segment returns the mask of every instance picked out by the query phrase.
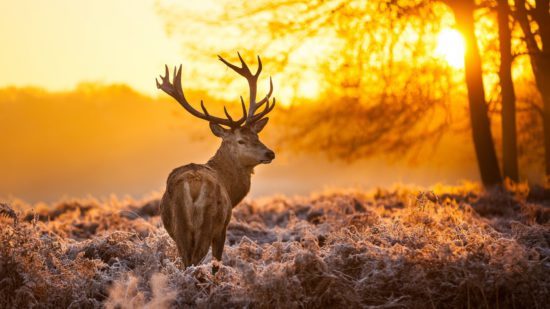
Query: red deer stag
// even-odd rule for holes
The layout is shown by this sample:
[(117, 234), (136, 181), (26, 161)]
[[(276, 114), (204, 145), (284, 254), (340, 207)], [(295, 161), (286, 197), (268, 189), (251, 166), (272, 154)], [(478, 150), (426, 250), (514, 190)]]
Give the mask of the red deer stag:
[(242, 67), (231, 64), (220, 56), (219, 60), (246, 79), (249, 86), (250, 101), (247, 111), (242, 95), (241, 100), (243, 116), (235, 121), (224, 106), (225, 119), (210, 115), (201, 100), (202, 113), (194, 108), (185, 98), (181, 84), (181, 65), (174, 73), (173, 83), (171, 82), (167, 65), (165, 76), (160, 76), (162, 83), (157, 82), (157, 87), (172, 97), (187, 111), (194, 116), (208, 121), (213, 134), (222, 139), (221, 145), (214, 156), (205, 164), (190, 164), (179, 167), (172, 171), (168, 178), (166, 189), (161, 201), (161, 215), (165, 228), (176, 244), (185, 267), (199, 264), (212, 244), (212, 254), (215, 259), (221, 262), (226, 234), (226, 229), (231, 217), (232, 210), (249, 192), (253, 170), (256, 165), (263, 163), (269, 164), (276, 155), (259, 140), (258, 134), (267, 123), (269, 118), (263, 118), (275, 107), (275, 99), (270, 103), (273, 86), (271, 78), (268, 94), (256, 103), (257, 81), (262, 69), (261, 59), (258, 55), (258, 69), (254, 75), (240, 55), (238, 54)]

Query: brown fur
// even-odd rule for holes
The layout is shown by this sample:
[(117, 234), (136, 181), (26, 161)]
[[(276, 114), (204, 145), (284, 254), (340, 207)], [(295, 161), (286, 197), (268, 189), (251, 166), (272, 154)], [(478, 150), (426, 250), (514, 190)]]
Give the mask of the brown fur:
[(199, 264), (206, 254), (211, 244), (213, 257), (221, 261), (227, 226), (230, 220), (232, 208), (236, 206), (249, 192), (253, 168), (260, 163), (269, 163), (274, 157), (273, 152), (260, 142), (257, 134), (267, 122), (267, 118), (256, 125), (232, 130), (227, 130), (215, 125), (211, 125), (213, 133), (223, 139), (222, 144), (215, 155), (205, 164), (190, 164), (177, 168), (169, 175), (166, 190), (161, 202), (161, 214), (164, 225), (170, 236), (174, 239), (185, 266), (195, 265)]

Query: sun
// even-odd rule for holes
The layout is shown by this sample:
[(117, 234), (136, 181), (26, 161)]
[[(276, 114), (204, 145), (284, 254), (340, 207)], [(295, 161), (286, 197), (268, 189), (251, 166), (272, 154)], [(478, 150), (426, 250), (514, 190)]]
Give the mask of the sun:
[(437, 45), (435, 51), (436, 56), (444, 60), (451, 66), (458, 69), (463, 67), (464, 56), (465, 48), (465, 42), (460, 32), (454, 29), (447, 28), (440, 31), (437, 37)]
[(310, 99), (315, 98), (318, 96), (319, 88), (319, 84), (317, 80), (315, 79), (308, 79), (310, 80), (302, 81), (299, 85), (299, 86), (297, 90), (297, 95), (301, 97)]

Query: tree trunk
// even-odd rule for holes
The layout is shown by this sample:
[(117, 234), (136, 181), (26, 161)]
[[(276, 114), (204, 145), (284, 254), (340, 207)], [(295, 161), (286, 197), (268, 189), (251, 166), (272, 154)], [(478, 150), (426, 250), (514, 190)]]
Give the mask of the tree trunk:
[(464, 1), (454, 0), (456, 1), (448, 1), (454, 12), (457, 24), (465, 39), (466, 45), (466, 51), (464, 56), (465, 76), (467, 86), (469, 103), (470, 116), (474, 145), (479, 169), (482, 182), (484, 186), (488, 187), (501, 184), (502, 180), (493, 140), (491, 132), (490, 123), (483, 85), (481, 61), (474, 28), (474, 19), (473, 14), (475, 7), (474, 0)]
[(499, 73), (502, 101), (502, 149), (503, 171), (503, 176), (517, 182), (519, 181), (517, 150), (516, 115), (516, 102), (514, 87), (511, 72), (512, 59), (511, 48), (511, 35), (509, 25), (509, 20), (510, 8), (507, 0), (497, 0), (497, 8), (499, 35), (500, 63)]
[[(527, 11), (525, 0), (517, 0), (515, 16), (522, 29), (527, 48), (529, 53), (531, 65), (537, 88), (541, 96), (543, 103), (543, 124), (544, 136), (545, 158), (545, 173), (548, 182), (550, 179), (550, 23), (549, 0), (535, 0), (535, 7)], [(539, 49), (535, 35), (531, 29), (531, 25), (529, 20), (529, 16), (537, 25), (539, 38), (542, 45)]]
[(536, 8), (533, 14), (534, 19), (538, 25), (542, 46), (541, 51), (538, 55), (539, 60), (538, 63), (539, 68), (538, 72), (537, 83), (543, 102), (543, 123), (544, 131), (545, 153), (546, 174), (547, 180), (550, 178), (550, 10), (550, 1), (546, 0), (536, 0)]
[[(550, 76), (547, 76), (546, 81), (547, 79), (546, 89), (540, 90), (543, 101), (543, 124), (544, 134), (545, 156), (545, 166), (546, 166), (545, 170), (547, 182), (550, 182), (550, 91), (549, 87), (550, 83)], [(550, 75), (550, 73), (546, 73), (546, 75)], [(550, 71), (550, 68), (546, 69)]]

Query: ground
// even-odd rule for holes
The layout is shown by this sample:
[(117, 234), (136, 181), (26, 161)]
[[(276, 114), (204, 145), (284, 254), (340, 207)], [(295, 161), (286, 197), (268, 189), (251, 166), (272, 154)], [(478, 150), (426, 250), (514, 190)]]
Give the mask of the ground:
[(0, 308), (47, 307), (97, 308), (164, 307), (218, 307), (289, 308), (318, 307), (349, 308), (362, 307), (385, 308), (467, 307), (544, 308), (550, 301), (550, 200), (547, 189), (516, 186), (509, 192), (494, 190), (487, 193), (470, 183), (457, 187), (438, 187), (427, 189), (406, 187), (366, 192), (355, 190), (337, 190), (305, 197), (278, 197), (244, 202), (234, 209), (220, 270), (213, 276), (210, 253), (200, 266), (183, 269), (174, 244), (163, 228), (158, 213), (158, 197), (144, 200), (66, 201), (53, 205), (28, 205), (15, 201), (8, 207), (0, 208), (0, 288)]

